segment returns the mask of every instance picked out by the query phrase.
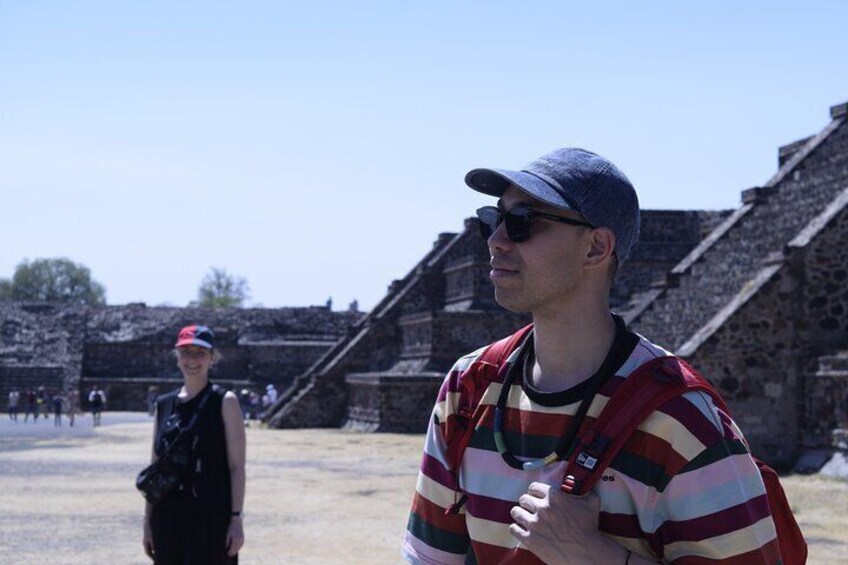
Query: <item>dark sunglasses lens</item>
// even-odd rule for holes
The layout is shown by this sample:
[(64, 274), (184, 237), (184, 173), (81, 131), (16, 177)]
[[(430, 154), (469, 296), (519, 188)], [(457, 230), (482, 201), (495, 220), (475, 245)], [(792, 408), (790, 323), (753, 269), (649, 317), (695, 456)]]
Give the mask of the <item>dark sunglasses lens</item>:
[(528, 210), (519, 208), (515, 208), (504, 214), (504, 221), (506, 225), (507, 234), (510, 240), (517, 243), (525, 241), (529, 238), (530, 232), (531, 216)]
[(485, 207), (477, 210), (478, 225), (482, 236), (487, 239), (494, 233), (500, 221), (500, 212), (497, 208), (491, 207)]

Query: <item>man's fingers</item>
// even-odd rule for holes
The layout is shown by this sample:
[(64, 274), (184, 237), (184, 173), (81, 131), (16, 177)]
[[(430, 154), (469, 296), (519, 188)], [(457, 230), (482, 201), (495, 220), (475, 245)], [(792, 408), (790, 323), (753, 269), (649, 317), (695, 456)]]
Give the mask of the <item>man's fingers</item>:
[(518, 502), (519, 506), (532, 513), (536, 512), (538, 508), (538, 504), (537, 503), (538, 499), (528, 494), (524, 494), (519, 497)]
[(529, 526), (536, 521), (536, 516), (525, 509), (517, 506), (511, 509), (510, 514), (514, 521), (525, 529), (528, 529)]
[(519, 541), (524, 542), (530, 536), (529, 531), (514, 523), (509, 526), (509, 533)]
[(532, 495), (537, 498), (545, 498), (548, 494), (550, 490), (550, 486), (546, 484), (538, 482), (532, 482), (528, 487), (528, 493)]

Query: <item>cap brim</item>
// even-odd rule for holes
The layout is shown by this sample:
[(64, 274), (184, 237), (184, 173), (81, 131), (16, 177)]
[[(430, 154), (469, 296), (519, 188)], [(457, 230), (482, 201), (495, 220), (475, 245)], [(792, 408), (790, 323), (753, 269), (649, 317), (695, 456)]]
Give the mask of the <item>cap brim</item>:
[(194, 346), (205, 347), (203, 348), (213, 349), (212, 344), (203, 340), (197, 339), (184, 339), (186, 340), (181, 340), (176, 343), (175, 347)]
[(552, 206), (566, 210), (576, 209), (571, 205), (549, 184), (538, 176), (522, 171), (516, 171), (481, 168), (472, 170), (465, 175), (465, 182), (471, 188), (482, 193), (499, 197), (512, 185), (532, 197)]

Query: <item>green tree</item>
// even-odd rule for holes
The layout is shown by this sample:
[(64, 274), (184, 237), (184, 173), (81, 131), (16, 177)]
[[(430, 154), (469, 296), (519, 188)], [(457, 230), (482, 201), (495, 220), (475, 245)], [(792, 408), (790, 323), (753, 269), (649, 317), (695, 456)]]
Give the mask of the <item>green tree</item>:
[(243, 307), (249, 296), (249, 287), (246, 279), (228, 273), (224, 268), (213, 268), (205, 276), (198, 290), (198, 300), (192, 304), (197, 306), (209, 308), (236, 307)]
[(84, 265), (75, 263), (66, 258), (55, 258), (53, 259), (36, 259), (32, 261), (24, 260), (18, 265), (11, 279), (0, 279), (0, 300), (59, 302), (75, 304), (105, 305), (105, 288), (98, 282), (92, 279), (90, 270)]

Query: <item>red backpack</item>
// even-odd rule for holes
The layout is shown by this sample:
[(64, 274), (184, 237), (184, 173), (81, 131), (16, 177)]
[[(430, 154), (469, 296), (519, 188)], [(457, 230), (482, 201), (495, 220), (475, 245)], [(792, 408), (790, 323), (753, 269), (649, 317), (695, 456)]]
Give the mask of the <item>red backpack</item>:
[[(596, 420), (589, 425), (584, 422), (577, 436), (576, 445), (571, 453), (561, 488), (566, 493), (581, 495), (589, 491), (629, 438), (649, 415), (674, 398), (690, 391), (701, 391), (709, 395), (717, 407), (729, 415), (726, 404), (711, 384), (685, 361), (672, 355), (651, 360), (637, 368), (616, 390)], [(456, 473), (468, 444), (484, 412), (480, 402), (487, 387), (492, 381), (502, 381), (507, 367), (505, 361), (533, 328), (529, 325), (514, 334), (491, 345), (458, 378), (460, 397), (458, 412), (447, 419), (445, 430), (448, 460)], [(807, 544), (790, 508), (777, 474), (773, 469), (758, 459), (754, 458), (765, 486), (769, 506), (776, 530), (783, 565), (805, 564), (807, 557)], [(467, 497), (463, 498), (447, 511), (456, 513)]]

